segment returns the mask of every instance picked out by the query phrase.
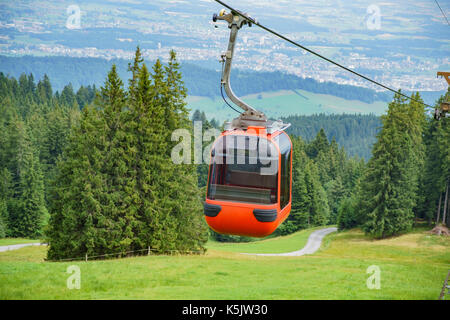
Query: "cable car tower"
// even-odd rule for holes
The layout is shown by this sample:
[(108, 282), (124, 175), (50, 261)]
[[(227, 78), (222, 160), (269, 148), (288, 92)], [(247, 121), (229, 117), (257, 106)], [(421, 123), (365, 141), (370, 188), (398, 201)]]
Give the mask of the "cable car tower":
[[(440, 120), (442, 118), (450, 115), (450, 100), (445, 100), (447, 101), (442, 102), (440, 108), (436, 108), (435, 110), (435, 114), (434, 116), (436, 120)], [(450, 72), (438, 72), (436, 76), (445, 78), (449, 86), (450, 86)], [(448, 95), (445, 96), (448, 97)]]

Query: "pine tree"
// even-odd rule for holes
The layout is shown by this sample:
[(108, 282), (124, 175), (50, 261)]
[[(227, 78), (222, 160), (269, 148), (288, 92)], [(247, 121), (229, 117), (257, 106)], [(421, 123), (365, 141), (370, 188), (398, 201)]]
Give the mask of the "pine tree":
[(356, 158), (352, 158), (347, 160), (344, 167), (344, 171), (342, 177), (343, 182), (345, 191), (345, 196), (346, 198), (350, 197), (355, 194), (360, 179), (364, 171), (366, 164), (364, 160)]
[(426, 158), (424, 171), (421, 177), (420, 184), (421, 185), (419, 197), (418, 209), (418, 216), (426, 220), (427, 220), (430, 225), (434, 220), (439, 199), (442, 192), (441, 167), (441, 161), (442, 161), (439, 147), (438, 134), (438, 127), (440, 123), (431, 118), (427, 124), (424, 136), (424, 143), (426, 147)]
[(167, 124), (188, 125), (189, 121), (187, 117), (183, 117), (183, 113), (176, 112), (180, 100), (176, 97), (168, 99), (167, 94), (180, 95), (176, 90), (171, 90), (171, 81), (164, 81), (164, 72), (161, 64), (158, 59), (154, 66), (150, 81), (148, 72), (144, 63), (139, 76), (137, 104), (130, 110), (132, 114), (137, 113), (141, 115), (134, 128), (138, 140), (137, 153), (138, 180), (137, 185), (142, 202), (138, 208), (139, 221), (143, 222), (138, 233), (141, 246), (150, 246), (162, 252), (166, 250), (202, 248), (202, 244), (206, 241), (205, 235), (206, 231), (201, 215), (201, 205), (198, 192), (195, 171), (195, 167), (174, 165), (168, 157), (171, 153), (171, 146), (168, 142), (172, 132), (167, 130)]
[(47, 210), (45, 205), (43, 177), (39, 162), (38, 153), (33, 146), (31, 140), (33, 139), (22, 121), (16, 122), (18, 133), (16, 167), (17, 171), (14, 200), (11, 211), (9, 213), (8, 229), (10, 230), (12, 236), (19, 237), (36, 237), (41, 235), (43, 226), (47, 218)]
[(322, 128), (321, 128), (316, 137), (308, 146), (306, 150), (308, 155), (310, 158), (314, 159), (318, 156), (320, 152), (326, 153), (328, 152), (330, 147), (329, 142), (324, 129)]
[[(133, 169), (133, 176), (135, 179), (135, 185), (136, 201), (133, 205), (136, 209), (137, 220), (139, 221), (134, 232), (137, 236), (137, 247), (144, 247), (161, 248), (162, 227), (159, 209), (156, 204), (157, 198), (157, 180), (160, 174), (164, 174), (163, 166), (167, 164), (162, 155), (166, 151), (163, 143), (163, 110), (158, 103), (158, 94), (155, 90), (150, 79), (150, 74), (145, 64), (143, 64), (139, 72), (135, 88), (130, 86), (129, 90), (130, 94), (130, 120), (127, 125), (129, 144), (135, 153), (134, 158), (130, 158), (130, 164)], [(162, 79), (162, 73), (161, 64), (156, 64), (154, 70), (158, 79)]]
[(109, 234), (108, 249), (109, 252), (122, 252), (131, 250), (132, 244), (134, 240), (134, 235), (132, 231), (135, 220), (131, 206), (132, 201), (130, 200), (129, 191), (133, 189), (133, 180), (129, 174), (127, 165), (125, 160), (128, 150), (125, 143), (126, 100), (126, 95), (122, 81), (118, 75), (116, 66), (113, 65), (103, 88), (102, 87), (95, 103), (97, 108), (101, 110), (105, 128), (104, 165), (102, 172), (104, 173), (106, 193), (102, 202), (102, 207), (105, 216), (107, 216), (111, 223), (108, 229)]
[(325, 189), (327, 194), (327, 199), (329, 204), (330, 210), (330, 223), (335, 224), (337, 220), (338, 213), (338, 209), (340, 206), (340, 202), (344, 199), (345, 195), (345, 189), (340, 176), (337, 176), (336, 179), (331, 181), (325, 185)]
[(68, 107), (79, 107), (77, 102), (73, 87), (71, 83), (70, 84), (65, 86), (62, 91), (59, 99), (60, 103)]
[(356, 227), (358, 223), (356, 211), (356, 199), (352, 197), (350, 198), (346, 198), (341, 201), (339, 207), (337, 211), (337, 221), (336, 221), (339, 230), (343, 230), (350, 229)]
[(108, 228), (109, 218), (102, 215), (101, 197), (105, 194), (105, 183), (100, 171), (103, 166), (102, 150), (104, 146), (102, 133), (103, 123), (97, 110), (88, 107), (83, 109), (79, 126), (74, 128), (69, 137), (67, 147), (64, 152), (61, 159), (57, 164), (57, 175), (52, 184), (49, 228), (46, 233), (49, 248), (47, 258), (52, 259), (82, 257), (86, 254), (91, 255), (104, 253), (105, 240), (97, 235), (105, 236), (109, 232), (102, 232)]
[(187, 90), (182, 80), (182, 76), (180, 72), (180, 66), (176, 58), (176, 53), (171, 49), (168, 65), (164, 67), (165, 82), (167, 86), (166, 94), (163, 98), (163, 103), (165, 107), (165, 119), (166, 121), (165, 126), (170, 133), (176, 129), (189, 127), (189, 113), (186, 107), (187, 103), (185, 101), (187, 94)]
[(383, 238), (411, 230), (414, 220), (413, 209), (416, 205), (418, 182), (418, 171), (420, 164), (415, 153), (422, 150), (421, 141), (423, 118), (423, 106), (412, 106), (405, 103), (405, 99), (396, 93), (393, 101), (389, 106), (388, 114), (382, 117), (383, 127), (374, 146), (372, 159), (368, 162), (368, 168), (362, 182), (360, 200), (366, 216), (364, 227), (365, 232), (377, 238)]
[(38, 100), (41, 104), (50, 104), (53, 96), (53, 93), (50, 81), (47, 75), (45, 74), (43, 79), (42, 80), (38, 82), (37, 88), (37, 92)]
[(8, 225), (9, 217), (8, 208), (8, 204), (11, 199), (12, 194), (11, 185), (11, 175), (7, 168), (3, 168), (0, 172), (0, 238), (10, 235)]
[(50, 245), (49, 258), (54, 259), (66, 257), (75, 253), (79, 255), (98, 255), (129, 251), (133, 238), (130, 225), (130, 218), (133, 212), (128, 212), (126, 191), (128, 179), (127, 168), (123, 160), (124, 148), (122, 143), (124, 139), (123, 126), (123, 113), (125, 109), (125, 94), (122, 81), (118, 78), (116, 67), (113, 66), (103, 87), (94, 107), (84, 107), (80, 127), (74, 128), (62, 160), (58, 165), (58, 174), (54, 182), (52, 202), (53, 206), (49, 229), (47, 233)]
[(320, 182), (317, 165), (311, 160), (306, 164), (305, 171), (305, 182), (308, 191), (308, 195), (310, 199), (309, 208), (309, 225), (325, 225), (328, 223), (330, 214), (329, 209), (327, 197), (326, 193)]
[(128, 89), (129, 93), (129, 98), (132, 103), (136, 103), (136, 101), (138, 94), (137, 90), (138, 82), (139, 75), (143, 61), (142, 55), (140, 49), (140, 47), (138, 46), (135, 53), (135, 56), (133, 64), (129, 63), (128, 67), (128, 71), (132, 73), (131, 77), (129, 81), (129, 85)]

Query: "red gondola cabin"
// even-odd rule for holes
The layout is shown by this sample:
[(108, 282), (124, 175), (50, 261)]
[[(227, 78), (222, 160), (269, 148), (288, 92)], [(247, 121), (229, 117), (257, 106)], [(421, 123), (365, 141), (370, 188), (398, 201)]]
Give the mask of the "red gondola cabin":
[(213, 145), (210, 164), (206, 200), (204, 207), (204, 211), (207, 223), (215, 231), (222, 234), (238, 235), (256, 237), (264, 237), (274, 232), (277, 228), (288, 216), (291, 209), (292, 191), (292, 144), (290, 138), (284, 131), (280, 130), (270, 133), (263, 127), (248, 127), (247, 130), (236, 129), (223, 132)]

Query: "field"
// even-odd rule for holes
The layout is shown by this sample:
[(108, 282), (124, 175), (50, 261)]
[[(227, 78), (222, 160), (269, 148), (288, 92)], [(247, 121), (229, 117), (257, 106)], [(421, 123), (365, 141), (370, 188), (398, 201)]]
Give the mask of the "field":
[[(354, 100), (348, 100), (330, 95), (322, 94), (317, 94), (302, 90), (282, 90), (274, 92), (267, 92), (259, 94), (249, 95), (241, 98), (247, 103), (254, 107), (258, 110), (263, 112), (269, 117), (277, 118), (284, 117), (291, 115), (309, 115), (322, 113), (329, 114), (339, 114), (343, 113), (352, 114), (367, 114), (372, 113), (378, 115), (384, 114), (388, 104), (380, 101), (370, 104)], [(208, 119), (214, 118), (220, 122), (234, 118), (238, 115), (225, 104), (221, 97), (217, 97), (214, 99), (203, 97), (191, 97), (187, 99), (189, 109), (204, 111)]]
[(5, 246), (10, 245), (21, 244), (34, 243), (38, 243), (41, 241), (39, 240), (28, 239), (20, 238), (8, 238), (4, 239), (0, 239), (0, 246)]
[[(243, 255), (238, 252), (283, 252), (301, 249), (312, 230), (305, 230), (286, 237), (274, 238), (254, 243), (226, 244), (208, 242), (208, 253), (203, 256), (150, 256), (102, 261), (57, 263), (44, 261), (46, 247), (30, 247), (8, 252), (0, 253), (0, 299), (252, 299), (437, 299), (450, 264), (450, 239), (431, 236), (425, 230), (421, 229), (399, 237), (376, 241), (366, 237), (358, 230), (332, 234), (326, 237), (320, 251), (314, 255), (299, 257), (264, 257)], [(81, 290), (67, 290), (66, 283), (68, 277), (67, 268), (72, 265), (78, 265), (81, 271)], [(381, 288), (377, 290), (368, 289), (366, 283), (370, 275), (366, 273), (367, 267), (377, 265), (381, 271)]]

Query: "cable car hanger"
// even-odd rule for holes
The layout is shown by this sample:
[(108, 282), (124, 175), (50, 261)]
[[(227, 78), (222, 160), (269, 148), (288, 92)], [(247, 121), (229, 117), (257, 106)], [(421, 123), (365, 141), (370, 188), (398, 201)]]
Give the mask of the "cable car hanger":
[(223, 95), (222, 89), (224, 88), (227, 95), (233, 103), (244, 110), (239, 117), (233, 120), (232, 123), (227, 123), (226, 130), (242, 129), (246, 129), (249, 127), (262, 127), (266, 128), (269, 134), (278, 131), (284, 131), (291, 125), (283, 123), (281, 120), (274, 121), (268, 120), (267, 116), (262, 112), (257, 110), (243, 101), (235, 95), (231, 87), (230, 81), (230, 77), (235, 49), (236, 40), (239, 31), (243, 26), (248, 25), (250, 28), (253, 24), (246, 18), (234, 12), (228, 13), (224, 9), (218, 14), (213, 14), (213, 22), (220, 20), (227, 21), (231, 30), (227, 52), (221, 55), (221, 62), (225, 64), (222, 69), (221, 88), (222, 96), (224, 100), (233, 110), (238, 111), (229, 105)]
[[(359, 73), (344, 66), (328, 58), (327, 58), (316, 52), (303, 46), (300, 44), (261, 24), (255, 19), (251, 17), (247, 14), (235, 9), (227, 4), (220, 0), (214, 0), (231, 11), (231, 13), (226, 15), (223, 9), (221, 12), (222, 15), (215, 14), (213, 17), (213, 21), (222, 20), (227, 20), (230, 24), (231, 17), (241, 24), (239, 28), (246, 24), (250, 26), (255, 25), (272, 34), (302, 49), (328, 62), (337, 66), (342, 69), (355, 75), (361, 78), (385, 89), (398, 94), (409, 100), (417, 102), (423, 104), (427, 108), (435, 109), (435, 108), (423, 102), (408, 96), (404, 94), (398, 90), (393, 89), (385, 85)], [(237, 16), (240, 18), (233, 18)]]

